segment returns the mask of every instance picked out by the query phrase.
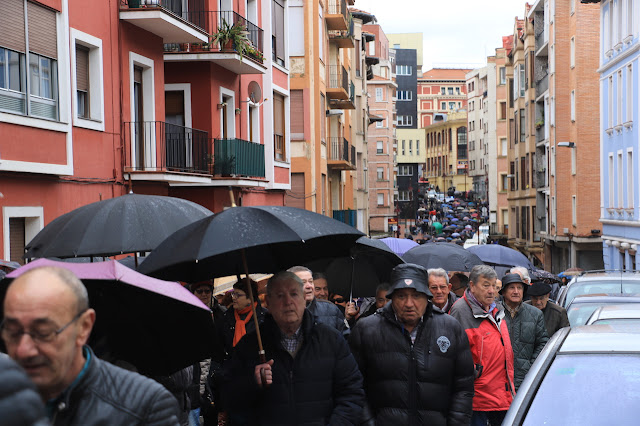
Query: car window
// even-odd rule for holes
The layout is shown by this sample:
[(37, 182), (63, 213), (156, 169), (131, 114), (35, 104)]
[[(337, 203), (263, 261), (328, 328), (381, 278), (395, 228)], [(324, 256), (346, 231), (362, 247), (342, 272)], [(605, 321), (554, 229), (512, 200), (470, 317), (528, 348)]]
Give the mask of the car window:
[(605, 319), (601, 319), (595, 320), (592, 324), (597, 324), (601, 325), (603, 324), (630, 325), (629, 330), (636, 330), (638, 325), (640, 325), (640, 318), (607, 318)]
[(571, 326), (585, 325), (589, 318), (597, 308), (603, 305), (603, 303), (577, 303), (569, 306), (567, 310), (569, 321)]
[(574, 354), (570, 355), (558, 355), (547, 372), (534, 398), (522, 424), (527, 426), (552, 425), (578, 425), (637, 424), (637, 405), (640, 398), (640, 354)]
[(631, 294), (640, 293), (640, 282), (625, 282), (622, 284), (618, 281), (590, 281), (582, 283), (578, 282), (570, 286), (567, 290), (565, 305), (569, 304), (576, 296), (589, 294), (612, 293), (622, 293)]

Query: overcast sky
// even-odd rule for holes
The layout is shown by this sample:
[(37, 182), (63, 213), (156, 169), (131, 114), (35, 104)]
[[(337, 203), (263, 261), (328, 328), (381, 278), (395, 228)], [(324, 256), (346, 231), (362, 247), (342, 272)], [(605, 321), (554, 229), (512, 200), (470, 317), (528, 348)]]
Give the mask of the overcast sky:
[[(356, 0), (354, 7), (374, 14), (385, 33), (400, 33), (423, 32), (423, 72), (436, 66), (459, 67), (472, 66), (483, 66), (486, 62), (486, 56), (494, 55), (496, 47), (501, 47), (502, 37), (513, 33), (515, 17), (523, 18), (525, 10), (525, 1), (519, 0)], [(535, 0), (528, 0), (532, 5)]]

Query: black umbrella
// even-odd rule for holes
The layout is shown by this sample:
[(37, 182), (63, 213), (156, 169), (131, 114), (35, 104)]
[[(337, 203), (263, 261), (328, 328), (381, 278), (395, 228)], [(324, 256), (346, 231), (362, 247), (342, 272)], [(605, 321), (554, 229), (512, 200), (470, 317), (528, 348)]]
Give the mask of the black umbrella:
[(548, 284), (555, 283), (559, 283), (563, 281), (557, 276), (547, 271), (540, 269), (534, 269), (533, 271), (533, 275), (532, 280), (540, 280)]
[(89, 204), (78, 208), (55, 219), (45, 227), (27, 244), (25, 258), (57, 257), (62, 258), (97, 256), (109, 256), (126, 253), (133, 253), (150, 251), (175, 231), (189, 224), (212, 214), (209, 210), (197, 204), (187, 200), (171, 197), (144, 195), (130, 193), (122, 196)]
[[(191, 282), (240, 273), (273, 273), (295, 265), (301, 265), (319, 258), (349, 256), (355, 241), (364, 234), (351, 226), (328, 217), (309, 211), (291, 207), (273, 206), (257, 206), (253, 207), (234, 207), (186, 226), (169, 237), (154, 250), (138, 268), (141, 273), (161, 278)], [(244, 251), (249, 271), (245, 271), (242, 256)]]
[(418, 264), (426, 268), (442, 268), (448, 271), (458, 271), (469, 272), (474, 266), (483, 264), (479, 257), (460, 246), (453, 243), (439, 242), (419, 246), (412, 249), (407, 252), (402, 256), (405, 262)]
[(124, 360), (134, 365), (141, 373), (151, 375), (167, 375), (211, 356), (214, 341), (203, 336), (214, 336), (215, 330), (210, 310), (195, 296), (176, 282), (163, 281), (139, 274), (116, 261), (89, 263), (66, 263), (43, 259), (38, 259), (11, 273), (0, 285), (0, 297), (3, 301), (10, 280), (33, 268), (41, 266), (57, 266), (71, 270), (81, 279), (88, 290), (90, 305), (96, 312), (96, 321), (89, 342), (99, 356), (114, 360)]
[(391, 271), (395, 266), (405, 262), (393, 250), (380, 240), (373, 240), (366, 237), (360, 237), (353, 248), (351, 256), (332, 259), (324, 259), (308, 263), (306, 266), (314, 272), (323, 272), (326, 276), (329, 289), (332, 293), (336, 293), (351, 298), (352, 294), (358, 297), (374, 296), (376, 288), (380, 283), (389, 282)]

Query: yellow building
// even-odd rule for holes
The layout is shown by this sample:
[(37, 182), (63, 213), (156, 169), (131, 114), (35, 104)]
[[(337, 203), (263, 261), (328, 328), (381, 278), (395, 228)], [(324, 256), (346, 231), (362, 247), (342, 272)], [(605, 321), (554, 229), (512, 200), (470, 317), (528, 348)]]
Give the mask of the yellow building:
[(420, 130), (424, 132), (426, 145), (426, 163), (422, 177), (428, 179), (431, 186), (437, 186), (443, 193), (453, 186), (456, 191), (466, 192), (471, 188), (472, 181), (467, 175), (468, 166), (467, 141), (467, 111), (461, 111), (448, 114), (446, 121), (437, 122)]
[(399, 33), (395, 34), (386, 34), (389, 41), (389, 47), (392, 48), (412, 49), (416, 50), (417, 58), (418, 77), (422, 77), (423, 53), (423, 33)]

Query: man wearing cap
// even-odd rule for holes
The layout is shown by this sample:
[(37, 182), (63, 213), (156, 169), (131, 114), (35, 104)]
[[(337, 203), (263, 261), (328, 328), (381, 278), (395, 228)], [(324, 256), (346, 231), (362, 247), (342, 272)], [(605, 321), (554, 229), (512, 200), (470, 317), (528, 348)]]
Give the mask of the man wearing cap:
[(416, 425), (468, 425), (471, 417), (473, 393), (473, 364), (466, 334), (458, 322), (434, 307), (429, 299), (433, 297), (428, 288), (428, 273), (422, 266), (411, 264), (400, 264), (392, 270), (390, 289), (385, 297), (392, 300), (375, 314), (362, 319), (354, 327), (349, 342), (364, 378), (364, 386), (367, 399), (363, 420), (364, 424), (389, 425), (403, 424)]
[(502, 279), (503, 285), (501, 292), (506, 313), (507, 325), (514, 355), (514, 382), (516, 391), (535, 360), (548, 340), (548, 336), (545, 326), (544, 317), (541, 310), (531, 305), (523, 303), (523, 298), (529, 287), (519, 274), (506, 274)]
[(475, 368), (475, 373), (472, 426), (501, 425), (515, 393), (513, 385), (513, 352), (506, 323), (504, 320), (505, 314), (503, 306), (494, 300), (496, 295), (495, 284), (497, 277), (495, 270), (488, 265), (479, 265), (472, 269), (469, 276), (469, 287), (461, 298), (456, 301), (450, 311), (450, 315), (459, 321), (467, 334)]
[(570, 326), (568, 318), (567, 311), (562, 307), (550, 301), (550, 294), (552, 287), (548, 284), (541, 282), (534, 282), (528, 289), (528, 295), (530, 296), (530, 300), (525, 302), (539, 309), (543, 312), (544, 320), (548, 336), (551, 337), (559, 329)]

